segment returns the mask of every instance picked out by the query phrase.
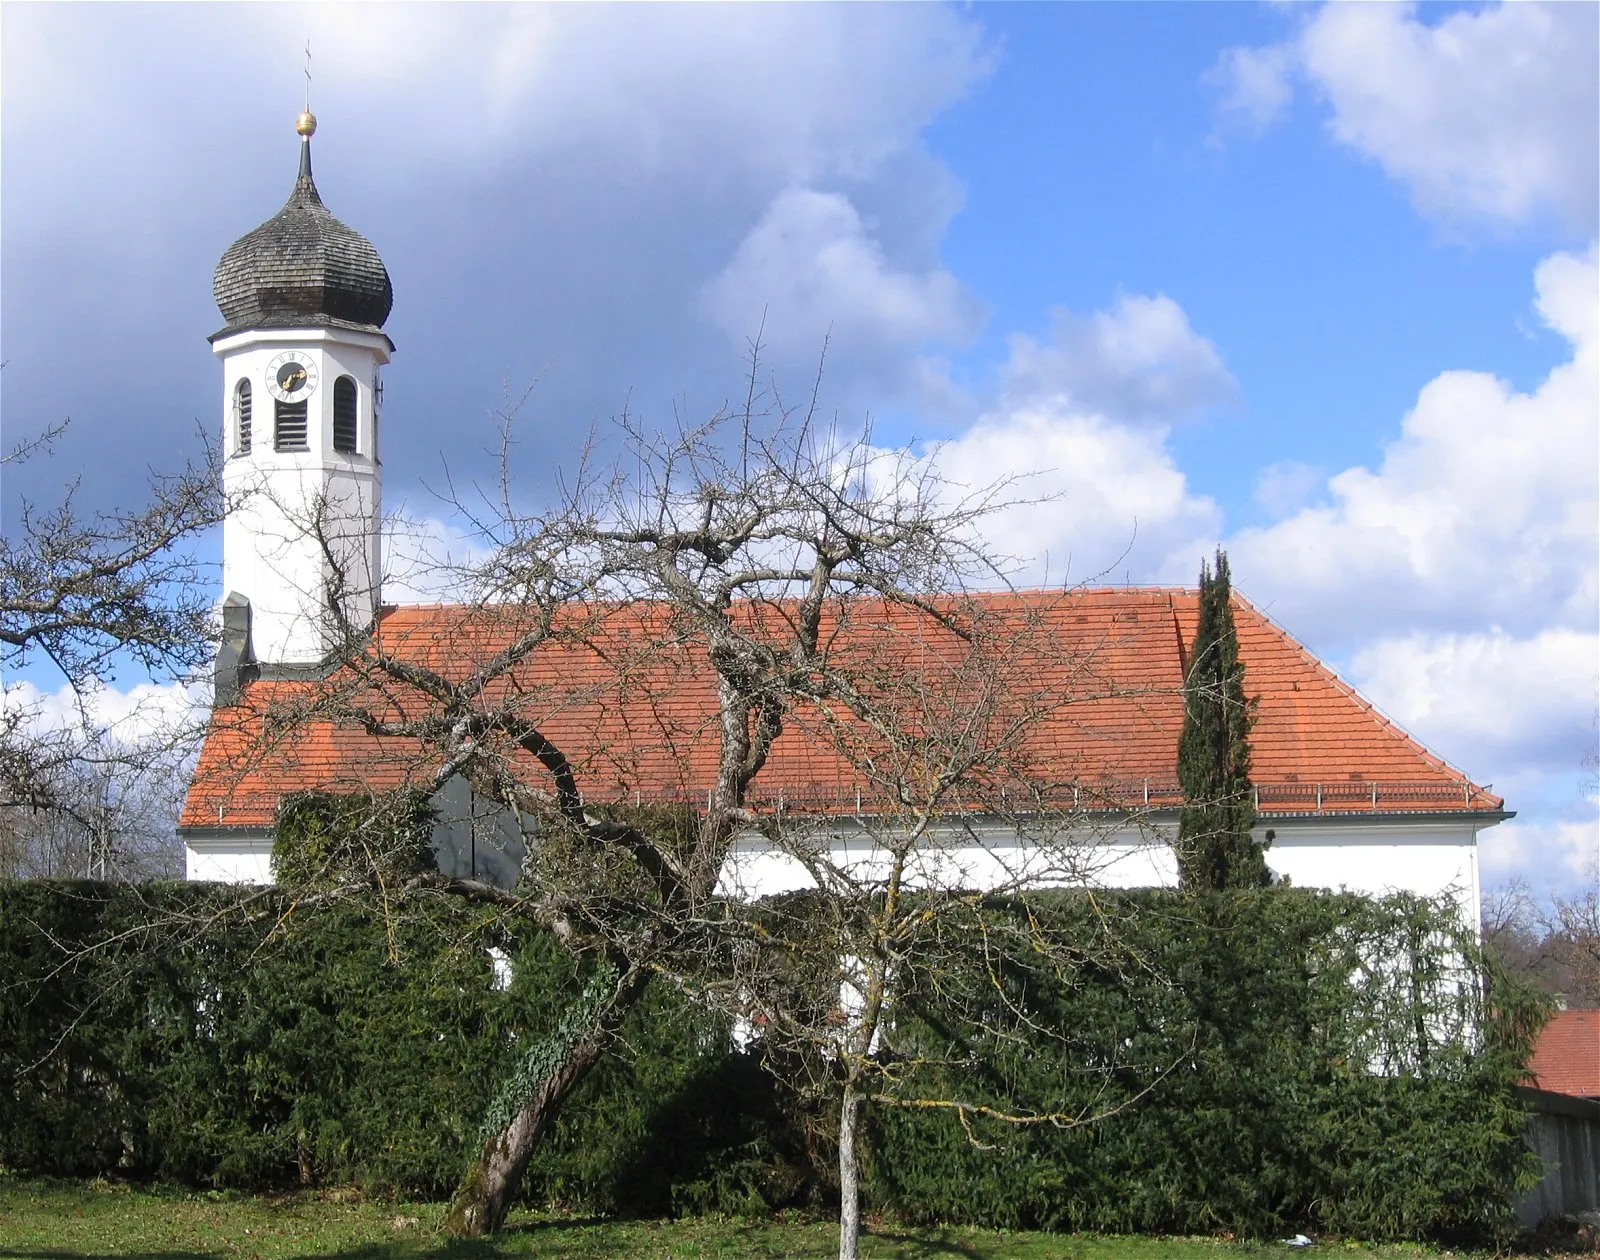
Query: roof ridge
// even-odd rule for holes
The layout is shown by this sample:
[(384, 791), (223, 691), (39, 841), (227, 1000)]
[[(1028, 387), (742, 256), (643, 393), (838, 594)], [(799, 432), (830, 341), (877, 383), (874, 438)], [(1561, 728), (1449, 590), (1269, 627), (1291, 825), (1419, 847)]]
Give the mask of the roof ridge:
[[(1076, 595), (1111, 596), (1160, 596), (1193, 595), (1196, 588), (1179, 585), (1152, 585), (1148, 586), (1116, 587), (1107, 586), (1065, 588), (1051, 587), (985, 588), (969, 592), (955, 591), (938, 593), (953, 599), (994, 597), (999, 598), (1069, 598)], [(438, 600), (412, 603), (384, 603), (380, 609), (381, 613), (433, 610), (464, 609), (490, 609), (516, 606), (510, 600), (504, 604)], [(587, 601), (593, 604), (624, 606), (637, 603), (666, 603), (664, 600), (620, 599)], [(788, 599), (798, 600), (800, 596), (767, 599), (762, 602), (778, 603)], [(884, 602), (894, 602), (887, 597), (875, 594), (868, 598)]]

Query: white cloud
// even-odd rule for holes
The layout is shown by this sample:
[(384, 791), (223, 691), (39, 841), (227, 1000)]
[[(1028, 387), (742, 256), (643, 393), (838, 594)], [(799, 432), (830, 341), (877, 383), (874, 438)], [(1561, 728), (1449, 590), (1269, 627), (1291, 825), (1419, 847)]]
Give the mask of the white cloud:
[(1455, 12), (1432, 24), (1417, 19), (1415, 5), (1330, 3), (1318, 9), (1289, 42), (1274, 47), (1227, 49), (1210, 76), (1224, 85), (1223, 111), (1262, 127), (1282, 112), (1289, 100), (1291, 67), (1331, 105), (1330, 131), (1340, 142), (1374, 161), (1408, 188), (1419, 211), (1439, 221), (1521, 224), (1554, 214), (1587, 235), (1597, 230), (1600, 82), (1595, 5), (1526, 3)]
[(1597, 370), (1597, 260), (1592, 247), (1586, 255), (1556, 254), (1539, 265), (1535, 278), (1541, 319), (1572, 344), (1572, 356), (1526, 394), (1485, 373), (1451, 370), (1428, 382), (1376, 469), (1349, 468), (1328, 479), (1317, 502), (1270, 526), (1239, 531), (1225, 542), (1241, 589), (1322, 654), (1345, 659), (1352, 680), (1406, 729), (1479, 781), (1490, 780), (1524, 818), (1484, 833), (1485, 876), (1502, 877), (1516, 868), (1553, 887), (1572, 879), (1596, 844), (1591, 807), (1574, 820), (1585, 755), (1594, 751), (1597, 672), (1600, 668), (1600, 452), (1600, 374)]
[(1293, 51), (1289, 46), (1278, 45), (1263, 47), (1236, 47), (1225, 50), (1214, 67), (1206, 76), (1207, 81), (1220, 87), (1224, 93), (1218, 106), (1226, 117), (1242, 119), (1256, 130), (1265, 129), (1280, 117), (1292, 102), (1294, 58)]
[(1600, 682), (1600, 632), (1550, 628), (1520, 640), (1502, 631), (1441, 635), (1416, 634), (1373, 642), (1354, 653), (1349, 676), (1409, 732), (1464, 765), (1495, 768), (1498, 775), (1570, 761), (1569, 772), (1580, 770), (1581, 750), (1593, 744), (1597, 686)]
[[(438, 440), (438, 413), (471, 416), (503, 377), (517, 388), (539, 379), (548, 460), (527, 476), (536, 495), (544, 469), (573, 454), (591, 420), (613, 412), (627, 391), (646, 406), (671, 397), (710, 407), (739, 369), (725, 339), (694, 303), (786, 189), (825, 189), (849, 200), (886, 275), (959, 288), (937, 264), (937, 244), (961, 197), (956, 181), (921, 140), (926, 125), (990, 73), (994, 51), (978, 20), (949, 6), (320, 5), (35, 7), (6, 12), (3, 49), (6, 307), (29, 315), (8, 323), (7, 405), (19, 414), (79, 416), (67, 448), (89, 465), (84, 498), (115, 503), (150, 457), (150, 436), (113, 421), (145, 401), (127, 393), (143, 362), (183, 363), (216, 322), (205, 281), (224, 247), (280, 206), (294, 175), (297, 143), (289, 128), (301, 100), (301, 45), (312, 37), (317, 176), (330, 209), (374, 241), (394, 274), (398, 299), (390, 328), (400, 346), (387, 421), (390, 488), (421, 474), (444, 444), (457, 477), (493, 475), (472, 442)], [(858, 355), (833, 357), (827, 401), (849, 409), (893, 406), (942, 388), (938, 365), (904, 342), (881, 336)], [(51, 367), (65, 325), (101, 348), (66, 379)], [(210, 414), (211, 387), (184, 384), (158, 401), (172, 415)]]
[(814, 363), (827, 338), (832, 349), (849, 359), (907, 362), (905, 351), (915, 351), (931, 343), (960, 344), (974, 336), (981, 320), (980, 305), (950, 272), (938, 266), (917, 270), (893, 266), (852, 202), (842, 194), (792, 186), (775, 197), (728, 264), (701, 292), (702, 307), (734, 344), (741, 346), (761, 328), (769, 353), (779, 364)]
[(27, 714), (26, 729), (40, 733), (63, 731), (127, 746), (187, 737), (196, 731), (209, 710), (211, 691), (209, 683), (142, 683), (123, 689), (107, 685), (76, 694), (67, 684), (48, 692), (25, 679), (6, 683), (0, 691), (0, 709)]
[(1193, 331), (1180, 305), (1165, 296), (1121, 296), (1113, 309), (1083, 317), (1058, 311), (1049, 343), (1015, 335), (998, 399), (959, 437), (929, 446), (922, 456), (945, 482), (975, 490), (1010, 481), (1009, 504), (983, 522), (984, 541), (995, 553), (1018, 561), (1016, 581), (1038, 583), (1147, 579), (1170, 553), (1198, 558), (1221, 530), (1221, 514), (1211, 498), (1193, 495), (1166, 445), (1171, 424), (1234, 396), (1234, 385), (1213, 345)]
[[(1526, 394), (1481, 371), (1447, 371), (1426, 384), (1375, 468), (1349, 468), (1330, 478), (1292, 462), (1263, 471), (1257, 500), (1288, 516), (1275, 524), (1225, 534), (1217, 506), (1192, 490), (1169, 450), (1170, 422), (1199, 404), (1154, 406), (1137, 386), (1138, 365), (1180, 346), (1174, 357), (1207, 366), (1189, 398), (1214, 398), (1228, 377), (1213, 348), (1197, 339), (1175, 303), (1162, 319), (1120, 318), (1127, 310), (1155, 310), (1159, 299), (1126, 299), (1110, 312), (1061, 320), (1068, 333), (1048, 348), (1017, 338), (1003, 396), (962, 435), (925, 453), (947, 479), (972, 487), (1021, 475), (1020, 492), (1042, 500), (1007, 508), (984, 527), (991, 546), (1024, 562), (1023, 580), (1150, 579), (1192, 583), (1196, 561), (1219, 538), (1229, 550), (1239, 588), (1319, 652), (1342, 661), (1350, 678), (1407, 729), (1478, 780), (1494, 780), (1523, 817), (1513, 829), (1494, 828), (1485, 863), (1549, 860), (1570, 876), (1594, 835), (1594, 824), (1572, 818), (1583, 755), (1594, 746), (1600, 503), (1597, 474), (1600, 386), (1597, 376), (1596, 258), (1590, 253), (1552, 255), (1536, 271), (1537, 309), (1544, 322), (1572, 344), (1571, 357)], [(1123, 392), (1101, 383), (1135, 381)]]
[(415, 518), (395, 514), (384, 520), (382, 547), (383, 566), (382, 601), (386, 604), (421, 604), (449, 602), (464, 598), (473, 571), (491, 558), (493, 549), (483, 535), (466, 524), (447, 521), (434, 516)]
[[(397, 138), (448, 154), (513, 143), (540, 146), (601, 140), (630, 149), (646, 162), (669, 163), (686, 150), (719, 152), (736, 164), (758, 163), (788, 179), (808, 180), (826, 172), (860, 176), (914, 142), (922, 126), (987, 72), (993, 62), (978, 27), (952, 11), (838, 10), (796, 8), (715, 10), (507, 5), (464, 11), (457, 6), (316, 6), (305, 11), (336, 74), (352, 66), (351, 94), (385, 91), (404, 112), (408, 131)], [(256, 19), (265, 31), (280, 32), (286, 22), (280, 9)]]
[(1012, 399), (1048, 400), (1077, 412), (1102, 416), (1119, 423), (1170, 424), (1237, 399), (1237, 387), (1212, 343), (1193, 330), (1181, 306), (1163, 293), (1156, 296), (1121, 295), (1114, 309), (1083, 318), (1065, 310), (1055, 311), (1050, 339), (1044, 346), (1023, 333), (1012, 336), (1010, 358), (1004, 370), (1005, 393)]
[(1255, 502), (1273, 515), (1279, 517), (1286, 516), (1304, 507), (1321, 489), (1325, 480), (1324, 470), (1296, 461), (1280, 461), (1269, 465), (1259, 473), (1252, 495)]
[(997, 552), (1023, 562), (1017, 579), (1027, 582), (1115, 582), (1152, 573), (1161, 558), (1175, 551), (1203, 555), (1203, 539), (1217, 536), (1221, 514), (1210, 498), (1193, 496), (1165, 444), (1167, 429), (1127, 424), (1049, 404), (1004, 408), (983, 417), (962, 437), (939, 445), (933, 456), (946, 479), (975, 489), (1016, 476), (1018, 502), (991, 517), (984, 527), (985, 538)]
[(1482, 883), (1490, 885), (1517, 877), (1526, 878), (1537, 892), (1549, 889), (1568, 893), (1592, 880), (1595, 864), (1600, 855), (1600, 816), (1546, 821), (1525, 821), (1519, 817), (1482, 832), (1479, 838)]
[(1571, 892), (1600, 851), (1600, 822), (1593, 799), (1585, 799), (1586, 759), (1595, 753), (1596, 689), (1600, 667), (1600, 633), (1552, 628), (1520, 639), (1501, 631), (1435, 636), (1418, 634), (1371, 643), (1355, 654), (1349, 672), (1352, 681), (1410, 733), (1503, 797), (1518, 817), (1480, 835), (1483, 882), (1490, 885), (1520, 875), (1539, 892)]
[(1479, 630), (1491, 624), (1522, 638), (1556, 626), (1591, 631), (1596, 618), (1600, 504), (1597, 472), (1600, 389), (1597, 377), (1595, 253), (1554, 255), (1537, 268), (1538, 309), (1547, 324), (1573, 343), (1573, 355), (1527, 395), (1486, 373), (1450, 370), (1426, 384), (1376, 470), (1360, 467), (1345, 469), (1327, 482), (1326, 500), (1269, 527), (1242, 530), (1227, 543), (1241, 586), (1291, 626), (1317, 628), (1322, 650), (1399, 634)]

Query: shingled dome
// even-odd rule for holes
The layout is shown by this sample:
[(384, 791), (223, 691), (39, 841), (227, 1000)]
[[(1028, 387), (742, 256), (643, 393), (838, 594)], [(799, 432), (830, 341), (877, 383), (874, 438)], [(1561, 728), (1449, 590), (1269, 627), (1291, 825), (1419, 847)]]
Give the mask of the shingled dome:
[(375, 248), (366, 239), (333, 216), (323, 204), (311, 175), (309, 135), (303, 133), (300, 171), (288, 202), (279, 213), (235, 242), (223, 255), (213, 275), (213, 295), (228, 325), (218, 336), (247, 328), (336, 326), (378, 331), (390, 313), (393, 298), (389, 276)]

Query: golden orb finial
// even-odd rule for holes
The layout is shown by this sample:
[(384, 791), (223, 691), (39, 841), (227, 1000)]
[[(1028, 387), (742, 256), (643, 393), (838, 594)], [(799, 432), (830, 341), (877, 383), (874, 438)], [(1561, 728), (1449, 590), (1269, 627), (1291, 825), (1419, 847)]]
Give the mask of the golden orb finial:
[(317, 126), (316, 117), (308, 110), (298, 116), (295, 123), (295, 130), (300, 136), (309, 138), (315, 133)]

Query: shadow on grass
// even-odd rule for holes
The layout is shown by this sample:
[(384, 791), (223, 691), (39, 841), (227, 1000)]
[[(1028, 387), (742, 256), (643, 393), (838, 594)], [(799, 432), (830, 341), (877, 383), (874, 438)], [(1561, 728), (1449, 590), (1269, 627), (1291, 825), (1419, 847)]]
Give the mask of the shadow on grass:
[[(415, 1239), (354, 1245), (333, 1250), (312, 1252), (289, 1260), (440, 1260), (473, 1260), (478, 1257), (500, 1257), (503, 1253), (498, 1244), (515, 1231), (507, 1231), (493, 1239)], [(128, 1252), (96, 1252), (50, 1248), (0, 1248), (0, 1260), (228, 1260), (224, 1253), (175, 1249)]]
[[(558, 1217), (542, 1220), (522, 1222), (503, 1229), (497, 1237), (504, 1238), (517, 1235), (534, 1235), (567, 1229), (579, 1229), (621, 1224), (635, 1223), (632, 1218), (613, 1218), (597, 1215), (583, 1217)], [(468, 1239), (453, 1239), (454, 1243), (467, 1243), (475, 1241)]]
[(868, 1238), (881, 1242), (895, 1243), (899, 1249), (896, 1254), (906, 1260), (921, 1260), (925, 1258), (945, 1256), (967, 1257), (971, 1260), (979, 1260), (983, 1253), (965, 1244), (946, 1238), (932, 1238), (874, 1228), (869, 1234), (862, 1235), (864, 1241)]
[[(432, 1238), (356, 1245), (318, 1254), (316, 1260), (485, 1260), (511, 1254), (525, 1254), (514, 1240), (549, 1238), (563, 1231), (632, 1224), (648, 1226), (649, 1222), (620, 1222), (604, 1217), (519, 1223), (488, 1239)], [(896, 1260), (982, 1259), (985, 1253), (956, 1240), (879, 1229), (863, 1235), (863, 1246), (881, 1254), (887, 1244)], [(721, 1221), (715, 1240), (709, 1240), (718, 1255), (761, 1257), (775, 1255), (770, 1223), (753, 1220), (743, 1224)], [(584, 1257), (626, 1253), (601, 1251), (607, 1243), (641, 1252), (651, 1243), (643, 1236), (621, 1236), (606, 1240), (578, 1236), (576, 1250), (561, 1250), (561, 1256)], [(833, 1255), (833, 1239), (823, 1237), (815, 1254), (822, 1257)], [(147, 1260), (210, 1260), (173, 1253)], [(678, 1245), (696, 1240), (674, 1239)], [(41, 1256), (37, 1260), (55, 1260)]]
[(90, 1252), (49, 1248), (23, 1249), (0, 1247), (0, 1260), (224, 1260), (220, 1253), (183, 1250), (133, 1252)]

